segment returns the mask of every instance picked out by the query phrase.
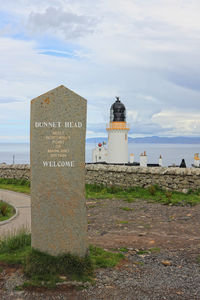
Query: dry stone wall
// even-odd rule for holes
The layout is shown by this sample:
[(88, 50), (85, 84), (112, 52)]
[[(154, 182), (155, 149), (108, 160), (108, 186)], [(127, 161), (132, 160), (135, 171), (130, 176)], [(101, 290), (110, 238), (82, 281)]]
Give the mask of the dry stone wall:
[[(103, 184), (109, 186), (116, 185), (125, 188), (136, 186), (140, 186), (146, 188), (152, 185), (157, 185), (164, 189), (181, 191), (185, 192), (190, 189), (197, 190), (200, 186), (200, 168), (178, 168), (156, 167), (135, 167), (115, 165), (87, 164), (86, 167), (86, 183), (93, 184)], [(30, 179), (30, 165), (0, 165), (0, 178), (5, 178)]]
[(164, 189), (169, 190), (173, 190), (185, 192), (189, 190), (189, 189), (196, 190), (200, 187), (200, 169), (194, 168), (178, 168), (156, 167), (138, 167), (110, 165), (96, 165), (90, 164), (86, 166), (86, 182), (89, 183), (102, 184), (110, 186), (114, 185), (124, 187), (122, 188), (127, 188), (135, 186), (138, 186), (146, 188), (152, 185), (157, 185)]
[(0, 178), (9, 178), (22, 179), (29, 180), (30, 178), (30, 165), (26, 164), (16, 164), (14, 165), (0, 164)]

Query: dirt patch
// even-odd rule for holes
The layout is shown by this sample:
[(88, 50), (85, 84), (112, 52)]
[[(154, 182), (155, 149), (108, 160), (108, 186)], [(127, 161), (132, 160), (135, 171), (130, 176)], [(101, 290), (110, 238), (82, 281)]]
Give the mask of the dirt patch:
[(128, 246), (136, 248), (156, 247), (160, 247), (164, 249), (176, 249), (183, 248), (200, 247), (200, 205), (192, 207), (167, 206), (156, 203), (150, 203), (143, 200), (139, 200), (132, 203), (128, 203), (122, 200), (113, 200), (107, 199), (105, 200), (92, 200), (88, 201), (88, 226), (90, 242), (97, 245), (110, 248), (114, 247)]

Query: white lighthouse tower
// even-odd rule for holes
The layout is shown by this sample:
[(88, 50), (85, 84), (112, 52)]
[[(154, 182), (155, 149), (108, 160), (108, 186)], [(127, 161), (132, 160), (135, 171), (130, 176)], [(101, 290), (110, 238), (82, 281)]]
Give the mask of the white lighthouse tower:
[(119, 99), (119, 97), (116, 97), (116, 101), (112, 104), (110, 111), (110, 122), (106, 129), (107, 129), (108, 135), (108, 155), (107, 162), (110, 163), (123, 164), (128, 163), (128, 133), (129, 129), (126, 122), (126, 110), (124, 105)]

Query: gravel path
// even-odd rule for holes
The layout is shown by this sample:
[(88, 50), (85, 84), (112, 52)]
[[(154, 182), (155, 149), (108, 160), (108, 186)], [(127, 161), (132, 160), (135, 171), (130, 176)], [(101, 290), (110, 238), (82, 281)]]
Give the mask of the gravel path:
[(96, 285), (78, 292), (75, 288), (66, 288), (55, 291), (46, 291), (41, 289), (29, 291), (16, 291), (12, 290), (15, 284), (19, 284), (23, 282), (23, 276), (19, 271), (13, 270), (13, 274), (8, 276), (4, 272), (3, 276), (8, 279), (4, 283), (0, 280), (0, 300), (16, 299), (39, 300), (55, 299), (104, 300), (102, 299), (111, 300), (165, 300), (163, 299), (172, 300), (180, 299), (189, 300), (200, 300), (200, 264), (198, 264), (194, 255), (185, 251), (170, 251), (162, 250), (157, 253), (151, 253), (143, 255), (138, 255), (136, 250), (129, 250), (126, 254), (126, 260), (117, 267), (110, 269), (101, 269), (96, 272)]

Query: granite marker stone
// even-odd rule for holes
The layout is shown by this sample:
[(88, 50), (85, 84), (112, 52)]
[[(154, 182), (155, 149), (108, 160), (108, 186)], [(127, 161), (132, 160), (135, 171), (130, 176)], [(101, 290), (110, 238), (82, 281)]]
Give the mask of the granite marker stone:
[(52, 90), (36, 98), (31, 101), (31, 217), (32, 247), (52, 255), (56, 255), (69, 252), (76, 255), (83, 256), (87, 253), (88, 247), (86, 210), (85, 199), (85, 144), (86, 122), (86, 100), (62, 85)]

